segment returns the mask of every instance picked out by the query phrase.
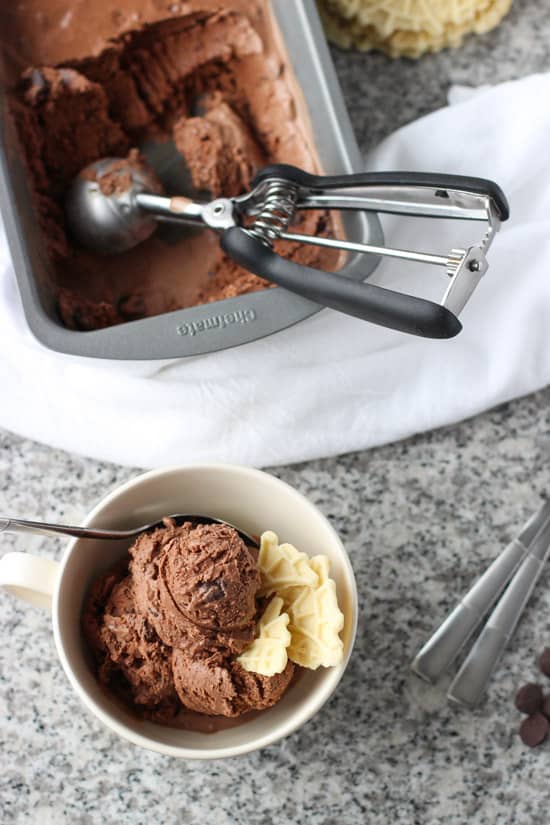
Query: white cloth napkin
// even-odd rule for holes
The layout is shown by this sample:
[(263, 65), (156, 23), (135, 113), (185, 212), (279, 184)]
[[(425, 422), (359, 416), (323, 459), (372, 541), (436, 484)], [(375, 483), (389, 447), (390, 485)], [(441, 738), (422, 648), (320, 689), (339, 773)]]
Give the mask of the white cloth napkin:
[[(88, 456), (136, 466), (211, 460), (266, 466), (332, 455), (377, 445), (459, 420), (504, 401), (535, 390), (550, 382), (550, 106), (550, 73), (476, 91), (455, 90), (452, 104), (396, 132), (366, 159), (370, 170), (419, 170), (475, 175), (496, 179), (509, 197), (512, 213), (490, 251), (490, 269), (461, 316), (465, 328), (457, 338), (444, 342), (419, 339), (384, 329), (326, 310), (289, 330), (239, 348), (196, 358), (159, 362), (107, 362), (56, 354), (39, 345), (27, 330), (5, 242), (0, 238), (0, 426), (37, 440)], [(388, 245), (445, 253), (460, 240), (456, 222), (407, 219), (386, 221)], [(441, 296), (446, 278), (437, 268), (385, 263), (376, 271), (375, 282), (396, 288)], [(479, 240), (481, 224), (467, 223), (471, 243)]]

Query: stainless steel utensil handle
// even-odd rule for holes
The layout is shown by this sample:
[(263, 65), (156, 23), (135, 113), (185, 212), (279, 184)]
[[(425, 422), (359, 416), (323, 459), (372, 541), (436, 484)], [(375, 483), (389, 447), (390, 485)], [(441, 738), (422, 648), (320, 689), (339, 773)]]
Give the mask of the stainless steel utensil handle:
[[(249, 194), (234, 201), (243, 214), (258, 218), (246, 229), (235, 227), (225, 232), (221, 240), (223, 250), (244, 268), (315, 302), (370, 322), (403, 332), (430, 338), (451, 338), (462, 329), (458, 316), (487, 269), (486, 252), (501, 220), (506, 220), (509, 210), (505, 196), (494, 182), (480, 178), (420, 173), (365, 173), (337, 176), (314, 176), (290, 165), (278, 164), (262, 169), (255, 178)], [(346, 209), (428, 217), (461, 219), (487, 222), (489, 227), (478, 245), (463, 249), (451, 249), (447, 256), (315, 237), (287, 231), (295, 212), (302, 209)], [(451, 280), (440, 304), (414, 296), (344, 278), (281, 258), (272, 252), (273, 243), (280, 238), (291, 241), (397, 258), (444, 267)]]
[(200, 226), (204, 226), (202, 216), (203, 204), (195, 202), (186, 197), (171, 197), (143, 192), (136, 193), (135, 199), (140, 208), (144, 210), (158, 218), (170, 221), (196, 224)]
[[(472, 708), (478, 703), (501, 656), (515, 629), (542, 571), (550, 549), (550, 528), (547, 523), (535, 540), (537, 547), (524, 558), (504, 594), (493, 611), (481, 633), (452, 683), (447, 694), (450, 701)], [(542, 547), (546, 548), (541, 552)]]
[(491, 199), (500, 220), (505, 221), (509, 216), (509, 207), (506, 197), (498, 185), (490, 180), (475, 177), (443, 174), (410, 172), (368, 172), (336, 176), (315, 176), (293, 166), (285, 164), (274, 164), (260, 171), (251, 185), (255, 187), (272, 179), (288, 181), (300, 187), (296, 208), (350, 209), (429, 217), (487, 221), (486, 198)]
[(514, 539), (494, 561), (442, 623), (439, 628), (421, 649), (411, 664), (412, 671), (429, 682), (435, 682), (449, 667), (482, 620), (485, 613), (501, 593), (527, 551), (525, 547), (518, 539)]
[(473, 708), (478, 703), (495, 668), (515, 629), (517, 624), (544, 566), (544, 562), (529, 556), (522, 563), (510, 585), (509, 591), (504, 595), (488, 621), (452, 683), (447, 694), (450, 701)]
[(209, 202), (198, 202), (184, 196), (176, 196), (170, 197), (144, 192), (135, 194), (135, 201), (141, 209), (152, 215), (159, 221), (189, 224), (203, 228), (207, 227), (217, 230), (224, 230), (236, 225), (236, 220), (234, 214), (234, 201), (230, 198), (218, 198)]
[(223, 233), (220, 242), (223, 250), (242, 267), (278, 285), (319, 304), (367, 321), (403, 332), (429, 338), (444, 339), (454, 337), (462, 328), (461, 323), (450, 310), (434, 302), (309, 267), (281, 257), (242, 227), (233, 227)]
[(0, 532), (46, 535), (50, 536), (65, 535), (78, 538), (119, 539), (131, 537), (135, 534), (135, 530), (125, 531), (112, 531), (79, 527), (67, 525), (61, 525), (9, 518), (4, 518), (0, 517)]
[(301, 243), (346, 251), (364, 253), (397, 259), (440, 266), (448, 266), (448, 257), (444, 256), (380, 246), (370, 244), (353, 242), (319, 236), (314, 236), (293, 232), (281, 232), (279, 238), (296, 243)]
[(434, 682), (447, 670), (509, 581), (534, 540), (542, 528), (550, 519), (550, 501), (544, 501), (534, 514), (529, 518), (518, 535), (499, 555), (470, 589), (416, 656), (411, 665), (412, 670), (427, 681)]

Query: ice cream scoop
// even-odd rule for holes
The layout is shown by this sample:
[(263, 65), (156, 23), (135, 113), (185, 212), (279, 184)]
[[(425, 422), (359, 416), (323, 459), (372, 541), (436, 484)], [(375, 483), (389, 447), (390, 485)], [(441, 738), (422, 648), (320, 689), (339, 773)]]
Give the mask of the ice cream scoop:
[(127, 530), (110, 530), (86, 528), (74, 526), (24, 520), (7, 517), (0, 517), (0, 532), (17, 533), (30, 533), (42, 535), (68, 535), (76, 538), (93, 539), (109, 539), (116, 540), (137, 538), (140, 534), (150, 532), (165, 525), (169, 521), (173, 521), (177, 526), (184, 523), (201, 524), (223, 524), (233, 528), (246, 543), (253, 546), (258, 546), (257, 539), (224, 520), (213, 517), (201, 515), (173, 514), (162, 519)]
[(188, 655), (213, 656), (218, 651), (240, 653), (254, 638), (257, 593), (260, 586), (260, 576), (255, 559), (256, 551), (230, 526), (217, 523), (209, 524), (185, 523), (179, 527), (168, 519), (161, 529), (141, 534), (129, 550), (130, 565), (137, 607), (146, 616), (161, 640), (171, 647), (184, 649)]
[[(129, 249), (152, 235), (159, 220), (213, 229), (221, 233), (220, 244), (224, 252), (244, 269), (317, 303), (382, 326), (425, 337), (450, 339), (462, 329), (458, 316), (487, 269), (486, 253), (502, 221), (508, 219), (508, 201), (494, 182), (478, 178), (416, 173), (368, 173), (331, 177), (311, 175), (293, 166), (281, 164), (265, 168), (253, 179), (249, 193), (202, 203), (183, 196), (165, 197), (154, 173), (141, 158), (131, 153), (129, 157), (100, 159), (80, 172), (70, 188), (66, 200), (66, 219), (75, 241), (97, 252), (118, 253)], [(446, 256), (398, 249), (288, 231), (298, 211), (311, 209), (385, 212), (418, 217), (446, 218), (487, 222), (487, 230), (476, 245), (463, 249), (452, 249)], [(300, 244), (309, 244), (356, 253), (363, 253), (443, 267), (451, 279), (441, 304), (309, 267), (279, 256), (273, 246), (280, 239)]]

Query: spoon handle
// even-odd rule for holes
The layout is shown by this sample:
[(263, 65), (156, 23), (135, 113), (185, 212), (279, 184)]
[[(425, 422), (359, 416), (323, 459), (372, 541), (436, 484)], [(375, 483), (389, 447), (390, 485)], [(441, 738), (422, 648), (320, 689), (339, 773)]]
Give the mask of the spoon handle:
[(130, 538), (136, 534), (136, 530), (120, 531), (114, 531), (86, 528), (75, 526), (46, 523), (2, 517), (0, 517), (0, 532), (46, 535), (65, 535), (78, 538), (117, 539)]
[(550, 554), (550, 524), (547, 522), (538, 533), (529, 552), (525, 557), (475, 643), (449, 688), (447, 696), (451, 702), (471, 708), (477, 704), (485, 690), (493, 672), (512, 636)]
[(550, 502), (545, 500), (536, 512), (523, 527), (520, 533), (492, 563), (485, 572), (470, 589), (416, 656), (411, 666), (415, 673), (429, 682), (434, 682), (447, 670), (459, 653), (461, 649), (481, 623), (485, 615), (500, 595), (529, 551), (534, 540), (541, 528), (550, 521)]

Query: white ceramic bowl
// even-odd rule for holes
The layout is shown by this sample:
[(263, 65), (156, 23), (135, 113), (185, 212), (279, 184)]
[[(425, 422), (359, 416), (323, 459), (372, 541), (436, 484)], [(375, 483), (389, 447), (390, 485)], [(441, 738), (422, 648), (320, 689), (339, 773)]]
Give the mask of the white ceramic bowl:
[(331, 696), (343, 675), (351, 653), (357, 626), (357, 590), (349, 559), (339, 538), (325, 517), (302, 495), (285, 483), (262, 471), (232, 465), (195, 465), (161, 469), (146, 473), (120, 486), (104, 498), (84, 520), (84, 525), (109, 528), (132, 528), (172, 513), (204, 514), (222, 518), (253, 534), (273, 529), (282, 541), (289, 542), (311, 555), (322, 553), (330, 558), (332, 575), (336, 583), (339, 603), (345, 617), (343, 663), (337, 667), (305, 672), (274, 707), (235, 727), (213, 733), (202, 733), (167, 727), (137, 719), (109, 697), (99, 685), (90, 667), (80, 629), (80, 615), (85, 594), (92, 580), (125, 553), (128, 543), (79, 539), (71, 541), (60, 565), (21, 553), (9, 553), (0, 560), (0, 584), (22, 598), (44, 605), (51, 599), (54, 633), (59, 657), (70, 682), (84, 704), (112, 731), (137, 745), (171, 756), (196, 759), (207, 759), (233, 756), (264, 747), (291, 733), (312, 717)]

